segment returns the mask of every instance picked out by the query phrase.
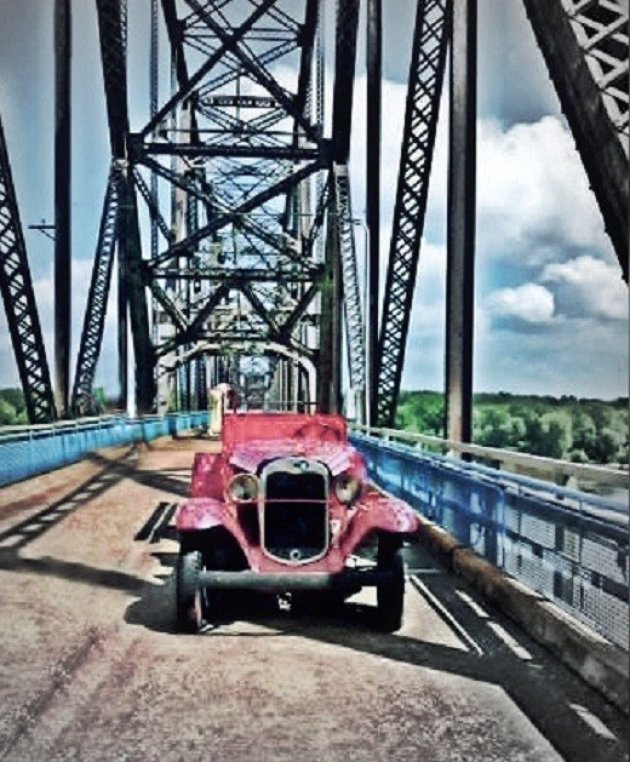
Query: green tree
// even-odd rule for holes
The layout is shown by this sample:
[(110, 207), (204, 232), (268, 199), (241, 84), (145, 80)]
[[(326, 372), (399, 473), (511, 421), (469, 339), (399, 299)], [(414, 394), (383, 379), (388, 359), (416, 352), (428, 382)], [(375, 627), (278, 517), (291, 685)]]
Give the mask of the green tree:
[(0, 397), (0, 425), (12, 425), (17, 423), (18, 416), (15, 407), (9, 403), (6, 399)]

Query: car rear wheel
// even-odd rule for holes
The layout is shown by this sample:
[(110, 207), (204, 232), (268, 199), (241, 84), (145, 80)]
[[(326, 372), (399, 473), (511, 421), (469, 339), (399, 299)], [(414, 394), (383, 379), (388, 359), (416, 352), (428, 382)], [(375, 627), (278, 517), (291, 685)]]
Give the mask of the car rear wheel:
[(384, 580), (377, 585), (377, 625), (380, 630), (386, 632), (392, 632), (397, 630), (402, 626), (405, 581), (404, 572), (404, 564), (401, 544), (398, 539), (385, 536), (379, 540), (377, 570), (385, 575)]
[(207, 609), (206, 591), (199, 586), (199, 574), (204, 567), (203, 554), (198, 550), (179, 553), (177, 564), (177, 619), (178, 629), (184, 632), (198, 632), (205, 622)]

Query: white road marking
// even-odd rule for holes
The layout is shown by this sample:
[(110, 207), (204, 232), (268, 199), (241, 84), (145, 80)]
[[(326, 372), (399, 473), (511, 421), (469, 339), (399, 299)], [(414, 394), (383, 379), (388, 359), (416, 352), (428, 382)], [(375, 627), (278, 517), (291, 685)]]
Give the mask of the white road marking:
[(487, 611), (468, 594), (465, 592), (460, 590), (456, 590), (457, 596), (473, 610), (480, 618), (489, 620), (490, 616)]
[(570, 704), (571, 707), (582, 720), (597, 734), (610, 740), (616, 740), (616, 735), (609, 729), (607, 725), (584, 706), (577, 704)]
[(488, 625), (499, 639), (519, 658), (525, 661), (531, 661), (533, 658), (529, 651), (519, 643), (499, 624), (489, 620)]
[(410, 579), (412, 584), (427, 601), (431, 607), (435, 610), (468, 647), (480, 656), (484, 653), (482, 649), (479, 645), (444, 606), (417, 576), (411, 574)]

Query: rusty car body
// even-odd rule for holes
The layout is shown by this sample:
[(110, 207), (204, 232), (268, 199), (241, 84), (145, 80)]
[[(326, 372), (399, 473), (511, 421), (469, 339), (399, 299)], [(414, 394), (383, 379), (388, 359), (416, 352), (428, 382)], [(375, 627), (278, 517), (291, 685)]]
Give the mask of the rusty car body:
[[(243, 413), (225, 413), (222, 429), (222, 451), (218, 453), (200, 452), (195, 455), (192, 473), (191, 496), (178, 506), (175, 519), (181, 545), (177, 566), (177, 618), (180, 629), (194, 631), (221, 614), (216, 608), (217, 590), (261, 590), (275, 593), (323, 591), (343, 599), (365, 586), (376, 586), (375, 620), (380, 628), (391, 632), (401, 626), (404, 592), (403, 539), (418, 531), (418, 517), (406, 503), (382, 493), (368, 482), (363, 458), (348, 441), (346, 420), (337, 415), (257, 412)], [(372, 564), (356, 564), (357, 557), (366, 545), (375, 546)]]

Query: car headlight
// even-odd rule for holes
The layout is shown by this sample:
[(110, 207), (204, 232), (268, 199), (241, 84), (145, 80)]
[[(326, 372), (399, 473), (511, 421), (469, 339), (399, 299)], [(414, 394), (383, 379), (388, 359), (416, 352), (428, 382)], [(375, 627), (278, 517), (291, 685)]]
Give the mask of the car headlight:
[(334, 486), (334, 491), (337, 498), (342, 504), (350, 504), (360, 495), (362, 484), (361, 480), (352, 475), (340, 475), (335, 479)]
[(251, 502), (257, 500), (259, 489), (258, 479), (254, 475), (242, 473), (234, 476), (229, 483), (226, 490), (228, 498), (235, 502)]

